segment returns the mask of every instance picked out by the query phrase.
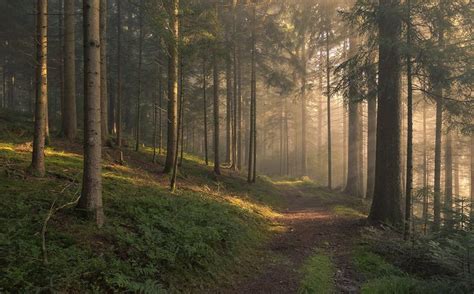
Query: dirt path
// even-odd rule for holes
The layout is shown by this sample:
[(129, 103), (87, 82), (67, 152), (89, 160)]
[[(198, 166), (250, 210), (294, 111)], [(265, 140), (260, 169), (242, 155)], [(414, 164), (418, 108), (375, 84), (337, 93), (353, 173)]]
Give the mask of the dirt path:
[(358, 293), (359, 287), (358, 279), (350, 261), (350, 255), (354, 241), (357, 236), (362, 222), (361, 218), (340, 216), (333, 211), (332, 207), (338, 203), (325, 204), (320, 198), (303, 195), (300, 190), (293, 188), (286, 188), (283, 194), (288, 204), (287, 208), (276, 221), (286, 227), (285, 231), (274, 238), (265, 250), (269, 251), (271, 256), (277, 256), (271, 262), (263, 265), (263, 269), (258, 275), (246, 278), (227, 292), (230, 293), (297, 293), (301, 279), (301, 268), (306, 259), (310, 257), (316, 248), (320, 248), (332, 256), (336, 269), (335, 282), (337, 293)]

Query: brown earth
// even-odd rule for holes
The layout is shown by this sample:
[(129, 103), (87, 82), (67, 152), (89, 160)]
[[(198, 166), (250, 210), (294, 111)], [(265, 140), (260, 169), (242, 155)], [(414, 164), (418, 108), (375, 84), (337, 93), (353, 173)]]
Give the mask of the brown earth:
[(228, 293), (297, 293), (302, 276), (301, 269), (304, 262), (309, 258), (316, 248), (322, 249), (332, 257), (336, 270), (334, 281), (337, 293), (359, 293), (360, 279), (351, 262), (351, 252), (363, 222), (363, 217), (344, 216), (334, 213), (332, 206), (344, 203), (333, 202), (329, 204), (319, 198), (297, 189), (289, 187), (282, 192), (287, 204), (286, 208), (276, 220), (277, 223), (283, 225), (286, 229), (274, 237), (263, 250), (274, 258), (264, 258), (257, 274), (245, 277), (234, 285), (221, 292)]

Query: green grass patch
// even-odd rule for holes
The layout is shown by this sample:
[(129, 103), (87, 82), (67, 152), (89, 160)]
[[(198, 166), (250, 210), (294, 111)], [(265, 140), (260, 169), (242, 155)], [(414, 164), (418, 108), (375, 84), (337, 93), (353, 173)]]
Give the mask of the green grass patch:
[(332, 209), (335, 214), (339, 216), (341, 216), (353, 218), (359, 218), (366, 217), (366, 215), (360, 212), (360, 211), (350, 207), (342, 205), (335, 205)]
[(334, 293), (335, 289), (334, 280), (335, 268), (330, 257), (330, 256), (319, 250), (316, 251), (306, 262), (303, 267), (303, 276), (298, 293)]
[(387, 276), (400, 276), (404, 273), (399, 269), (386, 261), (381, 256), (371, 252), (369, 250), (367, 247), (358, 247), (353, 254), (353, 260), (355, 265), (358, 270), (367, 280)]

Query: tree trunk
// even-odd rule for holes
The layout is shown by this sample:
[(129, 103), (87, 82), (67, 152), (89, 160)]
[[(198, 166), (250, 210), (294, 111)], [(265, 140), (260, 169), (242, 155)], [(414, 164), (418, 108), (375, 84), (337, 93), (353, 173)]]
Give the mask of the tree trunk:
[(442, 90), (437, 90), (436, 107), (436, 118), (435, 141), (435, 157), (434, 180), (434, 219), (433, 228), (435, 231), (439, 230), (441, 222), (441, 152), (442, 130), (442, 113), (443, 105)]
[(158, 133), (158, 154), (161, 155), (163, 151), (163, 119), (162, 121), (163, 113), (163, 95), (164, 93), (163, 86), (162, 67), (160, 63), (159, 68), (159, 101), (158, 110), (159, 108), (158, 117), (159, 124)]
[(373, 66), (369, 69), (368, 76), (369, 84), (368, 86), (369, 90), (368, 107), (368, 124), (367, 147), (367, 182), (366, 199), (372, 199), (374, 191), (375, 168), (376, 146), (376, 133), (377, 129), (376, 125), (377, 119), (377, 91), (376, 70)]
[(101, 118), (101, 129), (102, 139), (104, 143), (107, 138), (109, 133), (108, 118), (108, 103), (107, 64), (107, 24), (108, 0), (100, 0), (100, 41), (101, 45), (100, 49), (101, 63), (100, 75), (101, 79)]
[(428, 172), (427, 149), (427, 136), (426, 113), (426, 102), (423, 102), (423, 209), (422, 215), (423, 223), (423, 231), (426, 235), (428, 223), (428, 197), (429, 193), (428, 180)]
[(209, 165), (208, 154), (208, 133), (207, 112), (208, 106), (207, 99), (207, 94), (206, 96), (207, 90), (207, 83), (206, 79), (207, 75), (206, 64), (206, 59), (204, 55), (203, 62), (203, 110), (204, 130), (204, 150), (205, 160), (206, 166)]
[(64, 27), (65, 25), (64, 34), (64, 92), (63, 105), (62, 124), (64, 136), (71, 141), (75, 138), (77, 131), (76, 104), (76, 95), (75, 56), (75, 0), (65, 0), (64, 7)]
[(140, 0), (139, 15), (139, 49), (138, 72), (138, 86), (137, 101), (136, 110), (137, 114), (136, 119), (136, 138), (135, 151), (139, 152), (140, 144), (141, 122), (141, 106), (142, 84), (141, 76), (142, 68), (143, 42), (143, 11), (144, 7), (143, 0)]
[(327, 141), (328, 159), (327, 157), (328, 163), (327, 172), (328, 180), (327, 185), (329, 189), (332, 189), (332, 145), (331, 122), (331, 98), (330, 75), (330, 67), (329, 44), (329, 30), (326, 33), (326, 80), (327, 102)]
[(306, 138), (307, 134), (307, 102), (306, 98), (307, 76), (307, 68), (306, 45), (306, 39), (304, 35), (303, 39), (302, 54), (302, 73), (301, 96), (301, 121), (302, 119), (301, 127), (302, 135), (301, 133), (302, 138), (301, 145), (302, 143), (301, 162), (301, 175), (303, 176), (307, 175), (307, 142)]
[(164, 173), (168, 173), (172, 170), (176, 156), (175, 152), (177, 152), (176, 147), (178, 143), (177, 130), (178, 132), (178, 61), (179, 57), (178, 53), (179, 29), (179, 0), (173, 0), (171, 5), (170, 14), (170, 26), (172, 34), (172, 38), (169, 42), (168, 55), (169, 53), (168, 72), (168, 124), (167, 147), (167, 152), (164, 170)]
[[(347, 182), (345, 190), (346, 193), (352, 196), (359, 196), (360, 186), (360, 158), (359, 154), (360, 140), (360, 106), (358, 101), (356, 101), (357, 97), (357, 84), (352, 77), (349, 82), (348, 98), (349, 120), (348, 145), (348, 162), (350, 162), (347, 172)], [(355, 37), (350, 37), (349, 46), (349, 54), (351, 57), (355, 54), (356, 46), (356, 41)], [(350, 72), (354, 71), (353, 67)]]
[(242, 169), (243, 160), (242, 141), (242, 101), (241, 86), (242, 82), (241, 73), (241, 61), (240, 46), (236, 44), (237, 48), (237, 104), (237, 125), (236, 123), (237, 129), (237, 169), (240, 170)]
[(184, 143), (184, 132), (185, 124), (184, 107), (185, 109), (184, 102), (184, 69), (183, 56), (181, 56), (180, 60), (179, 81), (179, 105), (180, 103), (179, 112), (179, 127), (181, 128), (180, 132), (180, 136), (178, 136), (178, 141), (181, 148), (180, 151), (180, 156), (178, 164), (179, 167), (181, 167), (183, 159), (185, 146)]
[(471, 134), (470, 145), (470, 196), (470, 204), (471, 202), (470, 211), (470, 223), (472, 227), (474, 223), (474, 135)]
[(358, 172), (359, 173), (358, 178), (359, 180), (357, 197), (363, 198), (365, 194), (364, 193), (364, 138), (363, 124), (364, 112), (364, 104), (360, 104), (359, 107), (359, 118), (358, 139), (359, 137), (358, 144), (358, 157), (359, 157), (358, 161), (359, 165)]
[(256, 20), (256, 8), (254, 4), (252, 7), (252, 27), (251, 40), (252, 44), (251, 55), (251, 88), (250, 125), (250, 131), (249, 158), (249, 162), (248, 183), (255, 183), (256, 179), (256, 152), (257, 148), (256, 143), (257, 134), (256, 129), (256, 67), (255, 60), (256, 42), (255, 38)]
[[(406, 57), (407, 61), (406, 71), (407, 77), (407, 138), (406, 147), (407, 149), (406, 166), (405, 212), (404, 240), (407, 240), (410, 233), (410, 224), (412, 212), (412, 199), (413, 177), (413, 96), (412, 73), (412, 64), (411, 55), (409, 52)], [(410, 48), (411, 44), (411, 0), (407, 0), (408, 9), (407, 42), (407, 47)]]
[(238, 170), (237, 155), (238, 157), (237, 148), (237, 132), (238, 128), (237, 126), (238, 118), (237, 120), (238, 106), (238, 102), (237, 87), (238, 77), (237, 62), (238, 64), (237, 54), (236, 17), (236, 10), (237, 0), (233, 0), (232, 9), (232, 54), (233, 82), (233, 89), (232, 104), (233, 104), (232, 113), (232, 159), (231, 157), (232, 164), (231, 168), (234, 170)]
[(47, 21), (48, 7), (48, 0), (37, 0), (37, 23), (36, 54), (36, 101), (35, 112), (34, 135), (32, 157), (32, 161), (30, 169), (31, 174), (42, 177), (45, 175), (45, 163), (44, 154), (45, 142), (47, 119), (46, 115), (47, 111), (47, 74), (48, 70), (47, 65), (47, 46), (48, 42), (47, 31), (48, 25)]
[(213, 104), (214, 126), (214, 172), (217, 176), (221, 174), (220, 169), (219, 144), (219, 124), (220, 126), (219, 119), (219, 81), (217, 61), (217, 50), (218, 49), (214, 48), (213, 57)]
[(453, 223), (453, 217), (452, 213), (453, 205), (453, 162), (452, 139), (452, 133), (448, 130), (445, 143), (445, 199), (444, 206), (445, 214), (444, 212), (445, 218), (445, 223), (448, 228), (452, 227)]
[(117, 6), (117, 69), (116, 102), (116, 114), (115, 116), (116, 120), (115, 125), (116, 123), (116, 143), (118, 147), (119, 151), (119, 162), (121, 163), (123, 162), (122, 153), (120, 149), (122, 145), (122, 77), (121, 73), (122, 69), (121, 42), (122, 28), (121, 5), (121, 0), (116, 0)]
[(232, 152), (232, 145), (231, 147), (232, 139), (232, 97), (233, 93), (232, 88), (232, 70), (230, 56), (225, 57), (226, 68), (226, 72), (225, 76), (226, 80), (226, 164), (233, 164), (231, 160)]
[(402, 215), (400, 207), (401, 185), (400, 149), (401, 145), (400, 136), (401, 132), (400, 123), (400, 72), (401, 68), (399, 42), (401, 27), (401, 20), (398, 15), (397, 9), (400, 4), (400, 0), (380, 0), (380, 12), (378, 27), (379, 31), (379, 70), (377, 127), (376, 150), (376, 169), (374, 195), (368, 219), (375, 224), (380, 222), (398, 226), (402, 223)]
[(100, 24), (99, 0), (84, 0), (83, 8), (84, 18), (84, 92), (84, 165), (82, 193), (77, 207), (85, 210), (93, 216), (98, 226), (101, 227), (104, 222), (104, 215), (102, 201), (101, 159), (101, 129), (100, 84), (101, 80), (100, 75)]

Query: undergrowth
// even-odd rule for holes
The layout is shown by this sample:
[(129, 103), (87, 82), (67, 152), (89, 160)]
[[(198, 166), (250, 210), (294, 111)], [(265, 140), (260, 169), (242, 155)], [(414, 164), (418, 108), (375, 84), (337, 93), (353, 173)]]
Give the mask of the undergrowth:
[[(279, 205), (277, 189), (267, 179), (259, 179), (259, 185), (245, 185), (245, 179), (237, 174), (213, 178), (206, 167), (201, 167), (196, 158), (186, 156), (180, 176), (182, 186), (176, 194), (168, 193), (166, 176), (149, 172), (145, 166), (140, 167), (135, 157), (152, 162), (148, 149), (140, 154), (127, 153), (129, 164), (122, 166), (104, 161), (103, 172), (103, 191), (106, 225), (100, 230), (86, 220), (73, 208), (61, 210), (54, 215), (48, 225), (46, 236), (48, 263), (44, 263), (41, 245), (41, 229), (45, 218), (54, 201), (58, 207), (76, 198), (80, 190), (82, 155), (53, 146), (46, 149), (47, 178), (29, 178), (25, 173), (31, 159), (30, 132), (23, 130), (32, 123), (26, 120), (8, 129), (3, 126), (0, 130), (0, 192), (1, 196), (0, 225), (0, 292), (91, 292), (98, 291), (119, 292), (123, 291), (156, 293), (170, 291), (188, 291), (192, 289), (206, 289), (218, 281), (232, 279), (233, 270), (251, 261), (259, 245), (269, 234), (269, 219), (275, 213), (271, 208)], [(1, 123), (10, 123), (6, 118)]]
[(424, 236), (416, 236), (414, 240), (404, 241), (398, 234), (388, 230), (367, 229), (364, 238), (364, 245), (355, 250), (353, 256), (354, 263), (358, 271), (362, 274), (365, 281), (361, 289), (363, 293), (422, 293), (471, 293), (474, 289), (474, 277), (470, 269), (473, 260), (469, 252), (473, 250), (473, 237), (472, 232), (452, 230), (446, 231), (439, 234)]

